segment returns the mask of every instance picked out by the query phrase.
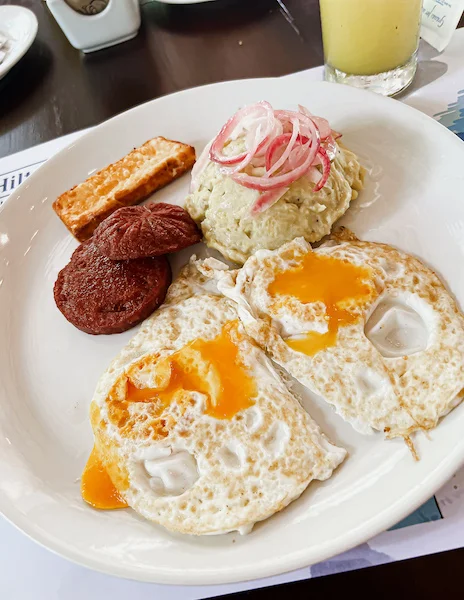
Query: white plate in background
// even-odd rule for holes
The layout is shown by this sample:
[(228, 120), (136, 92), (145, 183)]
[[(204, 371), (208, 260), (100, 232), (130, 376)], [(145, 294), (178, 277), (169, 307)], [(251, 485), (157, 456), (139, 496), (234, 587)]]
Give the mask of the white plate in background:
[[(232, 535), (202, 538), (174, 535), (140, 518), (131, 510), (102, 512), (93, 510), (81, 500), (79, 478), (93, 443), (87, 411), (98, 378), (135, 330), (116, 336), (87, 336), (65, 321), (53, 302), (53, 285), (59, 270), (66, 264), (76, 244), (51, 208), (56, 196), (151, 137), (161, 135), (195, 145), (199, 151), (239, 106), (266, 98), (277, 108), (295, 108), (299, 102), (330, 121), (334, 128), (344, 133), (344, 142), (358, 153), (371, 172), (365, 189), (343, 220), (363, 239), (391, 243), (420, 257), (442, 276), (463, 307), (464, 301), (464, 206), (461, 193), (464, 188), (464, 146), (458, 138), (430, 118), (399, 102), (340, 85), (276, 79), (260, 79), (221, 83), (188, 90), (147, 103), (114, 118), (89, 132), (40, 168), (9, 198), (0, 214), (0, 511), (27, 534), (47, 547), (86, 566), (115, 575), (146, 581), (182, 584), (212, 584), (265, 577), (318, 562), (358, 544), (393, 525), (425, 501), (457, 470), (464, 460), (464, 405), (457, 408), (427, 437), (417, 436), (421, 462), (415, 463), (402, 440), (385, 442), (381, 435), (361, 436), (334, 414), (330, 407), (305, 400), (306, 407), (333, 441), (349, 449), (350, 456), (328, 482), (311, 484), (302, 497), (274, 517), (259, 524), (249, 536)], [(156, 194), (156, 199), (182, 203), (190, 181), (187, 175)], [(177, 262), (187, 259), (189, 252), (177, 255)]]
[(6, 75), (10, 70), (25, 54), (32, 44), (37, 34), (38, 26), (38, 22), (34, 13), (30, 10), (21, 6), (8, 5), (4, 6), (0, 6), (0, 34), (4, 35), (8, 38), (7, 49), (7, 54), (4, 60), (0, 64), (0, 79)]

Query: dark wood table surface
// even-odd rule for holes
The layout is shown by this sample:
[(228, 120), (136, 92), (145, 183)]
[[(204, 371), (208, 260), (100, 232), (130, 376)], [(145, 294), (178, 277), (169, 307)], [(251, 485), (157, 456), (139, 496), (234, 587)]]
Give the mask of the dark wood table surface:
[[(230, 79), (283, 75), (322, 64), (323, 58), (318, 5), (318, 0), (284, 0), (290, 14), (285, 14), (277, 0), (224, 0), (196, 5), (176, 6), (145, 0), (142, 7), (143, 23), (139, 35), (130, 42), (86, 56), (71, 47), (42, 0), (0, 0), (0, 5), (19, 4), (30, 8), (39, 18), (39, 30), (37, 38), (27, 55), (0, 83), (0, 157), (95, 124), (145, 101), (185, 88)], [(330, 599), (355, 589), (363, 598), (367, 593), (377, 598), (451, 598), (462, 596), (461, 569), (464, 565), (464, 549), (316, 579), (309, 581), (244, 593), (254, 598), (277, 597), (289, 594), (298, 598), (320, 593)]]

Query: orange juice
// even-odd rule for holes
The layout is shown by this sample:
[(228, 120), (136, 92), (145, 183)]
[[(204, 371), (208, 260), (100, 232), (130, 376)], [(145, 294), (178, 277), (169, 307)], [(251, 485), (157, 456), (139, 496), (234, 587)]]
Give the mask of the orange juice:
[(389, 71), (406, 64), (416, 50), (418, 43), (421, 14), (422, 0), (320, 0), (321, 17), (325, 58), (326, 64), (347, 74), (367, 76)]

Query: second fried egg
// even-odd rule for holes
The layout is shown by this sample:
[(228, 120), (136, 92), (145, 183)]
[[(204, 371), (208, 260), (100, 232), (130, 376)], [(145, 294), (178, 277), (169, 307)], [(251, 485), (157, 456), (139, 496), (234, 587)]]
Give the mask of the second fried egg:
[(247, 331), (275, 361), (310, 390), (330, 403), (340, 415), (361, 432), (384, 431), (387, 437), (407, 436), (417, 429), (430, 429), (462, 399), (460, 392), (464, 386), (464, 319), (454, 301), (436, 275), (418, 260), (391, 247), (342, 237), (313, 250), (301, 237), (273, 252), (260, 251), (248, 260), (241, 270), (219, 274), (219, 287), (223, 293), (237, 302)]

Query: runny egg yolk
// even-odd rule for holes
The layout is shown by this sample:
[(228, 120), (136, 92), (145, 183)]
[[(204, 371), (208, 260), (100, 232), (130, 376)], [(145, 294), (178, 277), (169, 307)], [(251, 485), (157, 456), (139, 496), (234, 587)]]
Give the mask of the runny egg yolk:
[(300, 338), (287, 339), (286, 343), (294, 350), (312, 356), (318, 352), (336, 344), (338, 331), (340, 327), (356, 323), (361, 316), (352, 310), (364, 306), (372, 295), (372, 287), (367, 283), (373, 279), (370, 269), (358, 266), (346, 261), (325, 255), (308, 252), (298, 265), (290, 269), (278, 273), (268, 288), (270, 296), (291, 296), (303, 303), (323, 303), (325, 307), (325, 318), (327, 322), (327, 329), (326, 333), (310, 332)]
[(81, 490), (82, 498), (89, 504), (95, 508), (104, 509), (114, 509), (127, 507), (127, 505), (120, 497), (118, 492), (101, 461), (96, 448), (94, 447), (88, 460), (81, 479)]
[(239, 350), (231, 337), (239, 335), (237, 331), (238, 321), (231, 321), (224, 326), (220, 335), (211, 340), (197, 339), (167, 358), (169, 372), (165, 382), (159, 388), (139, 388), (129, 379), (126, 398), (130, 401), (161, 401), (162, 405), (167, 406), (177, 394), (186, 391), (195, 391), (206, 395), (206, 414), (219, 419), (229, 419), (239, 412), (251, 406), (257, 393), (255, 381), (248, 373), (239, 354)]
[[(128, 378), (127, 383), (126, 400), (130, 402), (161, 402), (161, 407), (169, 405), (177, 394), (186, 391), (195, 391), (203, 394), (207, 397), (206, 408), (207, 414), (218, 419), (229, 419), (239, 412), (251, 406), (257, 394), (257, 388), (254, 380), (248, 373), (239, 354), (238, 348), (232, 338), (238, 336), (238, 321), (231, 321), (224, 326), (220, 335), (211, 340), (197, 339), (167, 358), (161, 368), (166, 370), (167, 376), (158, 388), (139, 388)], [(128, 506), (120, 497), (106, 470), (102, 464), (95, 447), (90, 456), (82, 476), (81, 489), (83, 499), (93, 507), (103, 509), (113, 509)]]

